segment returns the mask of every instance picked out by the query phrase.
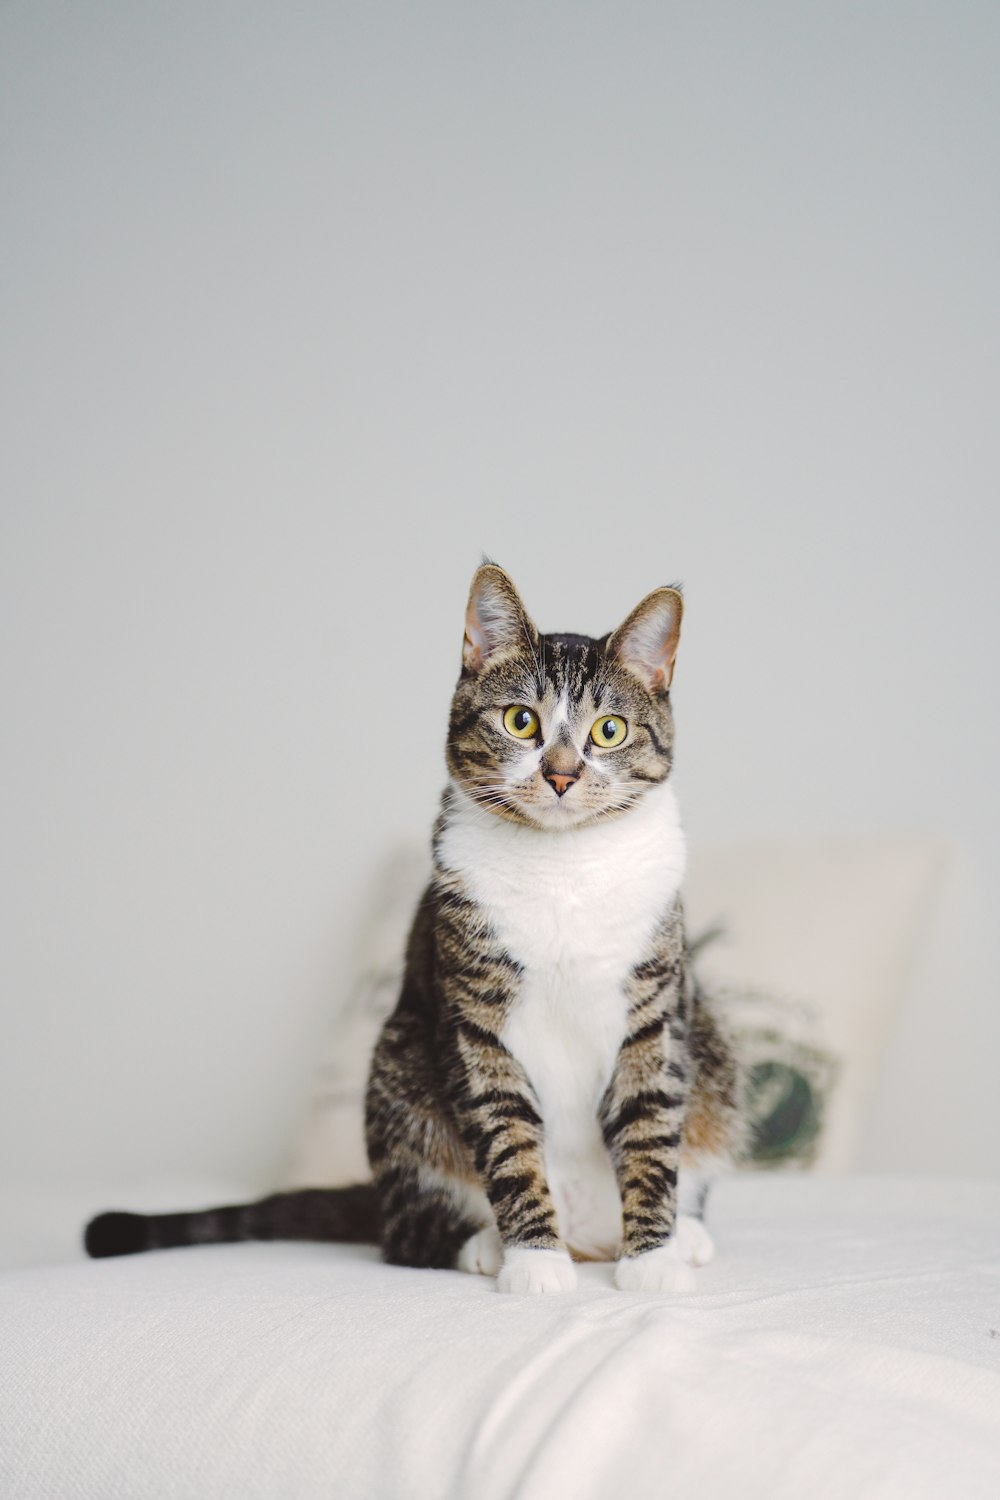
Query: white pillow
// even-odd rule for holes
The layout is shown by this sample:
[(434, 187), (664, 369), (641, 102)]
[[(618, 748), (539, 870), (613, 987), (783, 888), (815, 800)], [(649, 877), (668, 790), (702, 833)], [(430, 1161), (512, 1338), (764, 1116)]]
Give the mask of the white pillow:
[(328, 1048), (320, 1063), (304, 1122), (293, 1148), (285, 1182), (287, 1186), (339, 1186), (366, 1180), (370, 1177), (364, 1138), (364, 1096), (369, 1063), (382, 1022), (394, 1009), (401, 985), (405, 944), (416, 906), (430, 876), (430, 856), (424, 847), (401, 846), (386, 863), (378, 884), (378, 900), (358, 941), (359, 966), (351, 991), (335, 1017)]
[[(926, 841), (892, 839), (724, 846), (692, 852), (684, 893), (689, 933), (699, 947), (695, 969), (735, 1031), (747, 1074), (749, 1105), (754, 1122), (751, 1166), (815, 1165), (827, 1169), (847, 1170), (855, 1159), (859, 1118), (891, 1018), (902, 992), (942, 856), (937, 846)], [(338, 1016), (285, 1177), (286, 1186), (339, 1185), (369, 1177), (363, 1134), (363, 1100), (368, 1064), (381, 1023), (395, 1004), (402, 975), (405, 938), (416, 903), (430, 873), (424, 851), (402, 847), (386, 869), (378, 905), (362, 938), (362, 971)]]

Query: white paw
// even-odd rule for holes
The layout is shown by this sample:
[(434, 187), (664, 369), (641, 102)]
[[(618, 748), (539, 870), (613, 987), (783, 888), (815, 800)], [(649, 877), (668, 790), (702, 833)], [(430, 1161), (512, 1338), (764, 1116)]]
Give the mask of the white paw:
[(576, 1271), (566, 1251), (528, 1248), (507, 1248), (504, 1253), (504, 1262), (497, 1281), (497, 1291), (520, 1294), (551, 1294), (574, 1290), (576, 1283)]
[(673, 1239), (666, 1244), (633, 1257), (625, 1257), (616, 1262), (615, 1281), (618, 1288), (628, 1292), (660, 1293), (664, 1292), (687, 1293), (695, 1289), (695, 1275), (681, 1257), (677, 1241)]
[(678, 1216), (675, 1229), (675, 1237), (678, 1247), (680, 1258), (692, 1266), (703, 1266), (713, 1259), (715, 1252), (714, 1243), (711, 1236), (700, 1219), (682, 1214)]
[(495, 1226), (489, 1226), (479, 1231), (468, 1239), (459, 1252), (457, 1259), (457, 1269), (465, 1272), (494, 1276), (499, 1272), (502, 1261), (502, 1249), (499, 1233)]

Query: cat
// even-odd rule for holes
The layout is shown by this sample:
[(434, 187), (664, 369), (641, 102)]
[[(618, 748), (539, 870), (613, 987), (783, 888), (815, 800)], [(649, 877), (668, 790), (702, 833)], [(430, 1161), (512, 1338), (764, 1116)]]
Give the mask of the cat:
[(451, 705), (446, 750), (449, 778), (433, 834), (433, 875), (412, 923), (400, 996), (375, 1045), (366, 1098), (366, 1136), (372, 1183), (280, 1193), (253, 1204), (169, 1215), (101, 1214), (86, 1227), (85, 1246), (94, 1257), (217, 1240), (304, 1238), (379, 1244), (388, 1263), (484, 1273), (504, 1292), (555, 1293), (575, 1286), (575, 1259), (613, 1259), (617, 1287), (638, 1291), (686, 1291), (714, 1249), (702, 1216), (709, 1179), (737, 1150), (741, 1130), (740, 1079), (735, 1055), (691, 973), (680, 898), (686, 849), (670, 777), (674, 738), (670, 688), (683, 613), (680, 590), (662, 586), (645, 597), (617, 630), (601, 638), (538, 632), (508, 574), (488, 560), (475, 572), (467, 606), (461, 671)]

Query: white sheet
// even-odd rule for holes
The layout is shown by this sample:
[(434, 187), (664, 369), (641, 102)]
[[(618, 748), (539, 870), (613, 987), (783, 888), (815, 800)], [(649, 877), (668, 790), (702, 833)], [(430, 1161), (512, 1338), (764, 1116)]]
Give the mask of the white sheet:
[(560, 1298), (502, 1298), (481, 1278), (386, 1268), (370, 1252), (338, 1247), (262, 1245), (208, 1248), (5, 1274), (0, 1280), (0, 1493), (8, 1500), (181, 1500), (222, 1495), (248, 1500), (351, 1500), (355, 1497), (575, 1500), (622, 1495), (789, 1497), (996, 1500), (1000, 1488), (1000, 1187), (905, 1181), (750, 1178), (723, 1183), (714, 1209), (719, 1259), (700, 1273), (695, 1296), (639, 1298), (614, 1291), (606, 1266), (584, 1266), (579, 1292)]

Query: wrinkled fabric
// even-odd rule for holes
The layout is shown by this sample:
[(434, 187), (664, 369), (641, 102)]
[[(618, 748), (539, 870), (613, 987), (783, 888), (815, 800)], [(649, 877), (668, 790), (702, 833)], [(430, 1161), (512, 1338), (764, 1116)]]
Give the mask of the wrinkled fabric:
[(710, 1217), (719, 1252), (692, 1296), (630, 1296), (614, 1290), (608, 1266), (584, 1265), (577, 1292), (557, 1297), (501, 1297), (484, 1278), (384, 1267), (371, 1250), (304, 1245), (219, 1246), (8, 1273), (0, 1278), (0, 1493), (8, 1500), (180, 1500), (228, 1494), (250, 1500), (352, 1500), (356, 1497), (475, 1500), (602, 1500), (615, 1494), (788, 1497), (994, 1500), (1000, 1493), (1000, 1187), (983, 1184), (894, 1180), (749, 1177), (721, 1184)]

